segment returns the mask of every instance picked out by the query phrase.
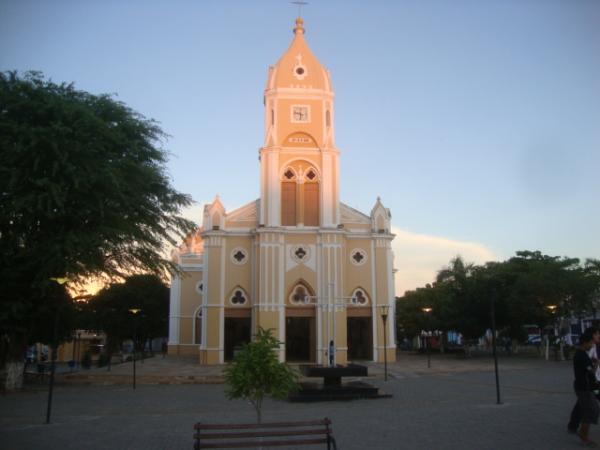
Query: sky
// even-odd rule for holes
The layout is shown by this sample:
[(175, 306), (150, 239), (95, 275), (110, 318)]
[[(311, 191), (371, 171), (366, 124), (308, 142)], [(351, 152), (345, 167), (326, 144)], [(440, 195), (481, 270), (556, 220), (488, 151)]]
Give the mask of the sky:
[[(397, 295), (432, 281), (438, 271), (457, 255), (472, 263), (507, 259), (519, 250), (538, 250), (550, 255), (600, 259), (600, 0), (387, 0), (356, 1), (314, 0), (303, 8), (307, 42), (321, 63), (331, 71), (335, 95), (336, 143), (341, 152), (341, 200), (368, 214), (379, 196), (392, 215)], [(263, 94), (269, 65), (275, 64), (291, 42), (297, 7), (284, 0), (237, 1), (117, 0), (0, 0), (0, 70), (38, 70), (56, 82), (73, 82), (77, 88), (96, 94), (111, 93), (146, 117), (155, 119), (171, 137), (165, 145), (172, 155), (167, 167), (175, 188), (192, 196), (197, 204), (185, 214), (200, 223), (202, 206), (218, 195), (228, 211), (259, 198), (258, 150), (263, 143)]]

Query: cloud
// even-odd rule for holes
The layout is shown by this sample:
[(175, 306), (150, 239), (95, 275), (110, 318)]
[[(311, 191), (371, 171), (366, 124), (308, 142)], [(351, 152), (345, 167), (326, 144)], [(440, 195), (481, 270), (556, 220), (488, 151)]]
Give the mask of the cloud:
[(205, 202), (197, 202), (192, 205), (186, 208), (181, 211), (181, 216), (196, 223), (199, 227), (202, 223), (203, 213)]
[(401, 295), (407, 290), (415, 289), (433, 281), (438, 271), (449, 263), (451, 259), (459, 255), (467, 262), (479, 264), (499, 259), (494, 253), (483, 245), (478, 243), (458, 241), (446, 238), (415, 233), (392, 227), (392, 231), (396, 236), (392, 244), (395, 257), (394, 266), (397, 270), (395, 281), (396, 294)]

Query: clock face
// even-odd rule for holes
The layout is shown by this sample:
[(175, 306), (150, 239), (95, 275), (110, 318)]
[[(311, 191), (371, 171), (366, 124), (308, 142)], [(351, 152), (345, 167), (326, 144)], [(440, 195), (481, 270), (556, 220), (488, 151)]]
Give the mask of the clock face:
[(294, 122), (306, 122), (310, 121), (308, 116), (309, 115), (307, 106), (293, 106), (292, 109), (292, 118)]

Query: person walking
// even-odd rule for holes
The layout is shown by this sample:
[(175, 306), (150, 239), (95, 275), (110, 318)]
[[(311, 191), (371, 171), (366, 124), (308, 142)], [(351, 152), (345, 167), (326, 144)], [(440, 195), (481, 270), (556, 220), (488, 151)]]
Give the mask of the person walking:
[[(593, 344), (587, 353), (590, 358), (595, 365), (595, 380), (600, 386), (600, 367), (598, 364), (598, 355), (597, 346), (600, 345), (600, 328), (596, 326), (587, 329), (586, 332), (592, 333), (593, 340)], [(576, 402), (572, 410), (568, 426), (568, 431), (572, 433), (577, 433), (581, 420), (581, 414), (578, 407), (578, 402)], [(600, 400), (600, 394), (596, 397)]]
[(583, 445), (591, 447), (597, 447), (596, 443), (589, 439), (589, 430), (590, 424), (597, 424), (600, 413), (600, 408), (595, 394), (597, 394), (596, 372), (597, 364), (593, 363), (587, 352), (594, 346), (594, 337), (595, 329), (588, 329), (582, 334), (579, 348), (576, 350), (573, 361), (574, 375), (575, 376), (574, 387), (577, 398), (577, 405), (581, 419), (581, 423), (578, 433)]

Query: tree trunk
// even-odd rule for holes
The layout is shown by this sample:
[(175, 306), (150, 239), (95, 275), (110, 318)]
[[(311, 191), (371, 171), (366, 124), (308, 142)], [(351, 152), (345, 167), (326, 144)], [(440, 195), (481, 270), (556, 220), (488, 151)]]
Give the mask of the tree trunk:
[(463, 346), (465, 357), (468, 358), (471, 356), (470, 349), (470, 344), (465, 339), (463, 342)]
[(5, 365), (0, 369), (0, 390), (5, 391), (12, 391), (20, 389), (23, 387), (24, 370), (24, 362), (20, 361), (6, 361)]
[(22, 388), (24, 379), (24, 362), (23, 358), (27, 348), (27, 338), (25, 334), (9, 333), (11, 334), (0, 334), (0, 392), (12, 391), (17, 390)]

